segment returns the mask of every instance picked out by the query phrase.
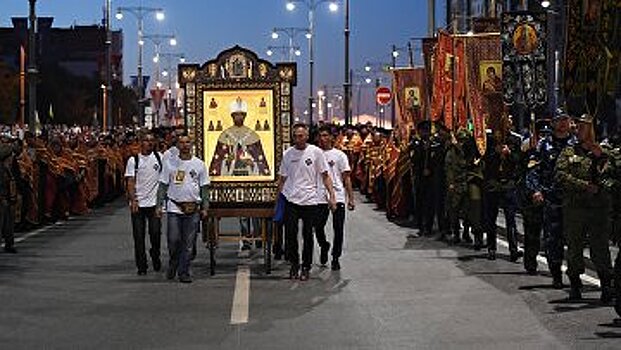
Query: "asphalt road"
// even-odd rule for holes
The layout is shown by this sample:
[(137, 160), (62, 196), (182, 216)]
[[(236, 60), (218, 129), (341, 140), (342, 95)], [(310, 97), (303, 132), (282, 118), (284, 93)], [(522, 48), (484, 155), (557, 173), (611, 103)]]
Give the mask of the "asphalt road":
[[(599, 305), (597, 287), (587, 284), (586, 301), (579, 303), (566, 303), (567, 292), (549, 288), (550, 277), (524, 275), (521, 264), (509, 263), (506, 248), (501, 247), (498, 261), (487, 261), (483, 255), (464, 247), (451, 247), (427, 238), (407, 239), (411, 230), (386, 222), (383, 213), (374, 210), (370, 204), (362, 204), (348, 216), (345, 249), (340, 273), (315, 265), (309, 282), (287, 280), (288, 265), (278, 261), (271, 276), (263, 273), (261, 251), (256, 250), (240, 258), (236, 244), (223, 244), (218, 251), (218, 274), (209, 277), (207, 251), (201, 248), (194, 265), (194, 284), (183, 284), (166, 280), (164, 274), (151, 271), (145, 276), (136, 276), (128, 212), (120, 201), (84, 217), (72, 219), (62, 224), (27, 234), (18, 242), (19, 255), (0, 254), (0, 349), (386, 349), (620, 349), (621, 327), (612, 323), (616, 316), (612, 308)], [(165, 242), (163, 257), (167, 261)]]

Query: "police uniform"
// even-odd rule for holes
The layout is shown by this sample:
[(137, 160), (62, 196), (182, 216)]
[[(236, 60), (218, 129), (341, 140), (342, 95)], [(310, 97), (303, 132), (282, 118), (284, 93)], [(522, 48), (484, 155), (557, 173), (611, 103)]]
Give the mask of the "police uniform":
[[(544, 201), (543, 206), (543, 211), (544, 233), (546, 256), (549, 268), (553, 278), (553, 284), (555, 288), (562, 288), (562, 275), (561, 268), (564, 252), (563, 221), (563, 215), (561, 195), (561, 190), (558, 186), (554, 176), (556, 163), (559, 155), (564, 148), (572, 145), (576, 142), (574, 136), (569, 134), (561, 139), (553, 134), (540, 141), (537, 147), (534, 158), (538, 165), (529, 171), (527, 185), (529, 191), (533, 194), (539, 192), (543, 194)], [(570, 118), (567, 114), (561, 111), (557, 111), (554, 120), (557, 122), (564, 118)]]
[[(585, 272), (585, 266), (583, 252), (585, 239), (588, 238), (591, 252), (591, 258), (595, 266), (602, 288), (601, 300), (608, 303), (611, 299), (611, 287), (612, 271), (610, 253), (608, 243), (609, 234), (608, 215), (610, 208), (610, 198), (602, 182), (607, 161), (607, 155), (598, 145), (590, 146), (580, 140), (575, 144), (566, 148), (560, 154), (557, 162), (555, 178), (563, 191), (562, 199), (564, 214), (563, 219), (567, 242), (567, 273), (571, 284), (570, 299), (581, 299), (581, 288), (580, 275)], [(591, 124), (591, 120), (583, 117), (577, 120), (583, 128)]]

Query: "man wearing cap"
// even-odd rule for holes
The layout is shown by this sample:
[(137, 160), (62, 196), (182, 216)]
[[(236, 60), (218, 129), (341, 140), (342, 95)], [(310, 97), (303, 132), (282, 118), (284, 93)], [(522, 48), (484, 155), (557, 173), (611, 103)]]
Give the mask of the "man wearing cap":
[(611, 258), (609, 248), (609, 226), (610, 198), (603, 180), (608, 161), (607, 155), (596, 141), (592, 121), (589, 116), (584, 115), (576, 119), (578, 131), (577, 138), (577, 143), (565, 148), (559, 156), (556, 166), (555, 179), (562, 191), (563, 219), (567, 242), (567, 273), (571, 286), (569, 298), (577, 301), (582, 298), (581, 291), (582, 285), (580, 277), (585, 271), (583, 252), (585, 239), (589, 240), (591, 257), (600, 280), (602, 290), (600, 300), (604, 303), (609, 303), (613, 296), (611, 287), (612, 275)]
[(564, 148), (572, 145), (576, 142), (574, 137), (571, 133), (571, 120), (568, 114), (558, 109), (552, 122), (553, 128), (552, 134), (539, 142), (535, 155), (535, 160), (537, 164), (528, 174), (527, 188), (530, 194), (530, 198), (534, 204), (542, 204), (544, 211), (544, 232), (546, 255), (549, 267), (553, 280), (553, 287), (557, 289), (563, 288), (561, 267), (564, 253), (563, 222), (563, 213), (560, 189), (555, 178), (555, 166), (559, 155)]
[(532, 133), (522, 144), (522, 155), (520, 165), (518, 171), (517, 195), (519, 205), (522, 215), (524, 230), (524, 258), (523, 262), (526, 272), (532, 275), (537, 274), (537, 259), (541, 246), (541, 234), (543, 226), (543, 203), (535, 202), (532, 199), (532, 193), (529, 191), (527, 183), (530, 178), (527, 174), (538, 165), (536, 154), (536, 148), (539, 140), (549, 136), (552, 131), (549, 119), (541, 119), (534, 123)]
[(209, 176), (248, 176), (252, 175), (265, 176), (270, 175), (270, 170), (264, 152), (260, 137), (254, 130), (244, 125), (244, 121), (247, 115), (248, 108), (247, 103), (238, 97), (231, 105), (231, 115), (234, 125), (224, 130), (219, 137), (216, 147), (209, 169)]

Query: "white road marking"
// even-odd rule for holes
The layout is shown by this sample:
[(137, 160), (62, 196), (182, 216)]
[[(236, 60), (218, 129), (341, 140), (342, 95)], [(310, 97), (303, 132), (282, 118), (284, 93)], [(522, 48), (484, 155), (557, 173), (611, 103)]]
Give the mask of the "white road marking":
[(243, 265), (239, 267), (237, 272), (235, 288), (231, 313), (231, 319), (230, 323), (233, 325), (243, 324), (248, 323), (249, 313), (249, 304), (250, 282), (250, 271), (249, 266)]
[[(583, 282), (600, 287), (601, 285), (600, 281), (599, 279), (586, 274), (582, 274), (580, 277)], [(547, 264), (547, 260), (543, 257), (539, 255), (537, 255), (537, 260), (541, 265), (548, 266)], [(502, 246), (508, 249), (509, 245), (505, 240), (498, 238), (498, 243)], [(562, 271), (565, 272), (567, 268), (565, 263), (561, 267)]]
[(64, 224), (64, 222), (57, 222), (50, 226), (47, 226), (28, 233), (15, 239), (15, 243), (20, 243), (30, 238), (38, 235), (54, 227), (59, 226)]

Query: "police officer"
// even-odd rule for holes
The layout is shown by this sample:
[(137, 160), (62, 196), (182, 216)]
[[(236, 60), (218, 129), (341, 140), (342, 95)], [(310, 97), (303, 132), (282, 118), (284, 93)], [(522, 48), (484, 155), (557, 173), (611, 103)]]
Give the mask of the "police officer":
[(536, 166), (528, 173), (527, 189), (532, 193), (531, 199), (534, 204), (543, 204), (544, 233), (547, 262), (553, 279), (553, 287), (558, 290), (563, 288), (561, 267), (564, 253), (563, 222), (562, 200), (560, 195), (561, 190), (558, 186), (554, 176), (556, 163), (559, 155), (564, 148), (575, 144), (575, 138), (571, 132), (571, 119), (567, 113), (560, 109), (556, 111), (552, 122), (553, 130), (552, 134), (539, 142), (535, 156)]
[(610, 198), (604, 186), (604, 172), (607, 166), (607, 156), (600, 145), (596, 143), (592, 120), (589, 116), (584, 115), (576, 119), (578, 130), (577, 143), (564, 149), (561, 153), (557, 161), (555, 178), (563, 191), (564, 226), (566, 233), (568, 250), (567, 263), (567, 274), (571, 284), (570, 299), (581, 299), (581, 292), (582, 284), (580, 280), (580, 275), (585, 272), (585, 267), (583, 253), (585, 239), (588, 238), (591, 252), (591, 258), (595, 266), (602, 288), (601, 301), (608, 304), (612, 299), (612, 292), (611, 287), (612, 271), (610, 253), (608, 243), (609, 234), (608, 215), (610, 208)]
[(539, 139), (547, 137), (551, 134), (552, 130), (549, 119), (537, 121), (534, 126), (533, 134), (522, 143), (522, 157), (517, 188), (519, 206), (522, 214), (524, 230), (524, 268), (529, 274), (534, 275), (537, 273), (537, 259), (541, 246), (541, 234), (543, 226), (543, 203), (535, 202), (532, 199), (532, 192), (527, 184), (529, 178), (528, 173), (538, 165), (536, 157), (536, 147)]

